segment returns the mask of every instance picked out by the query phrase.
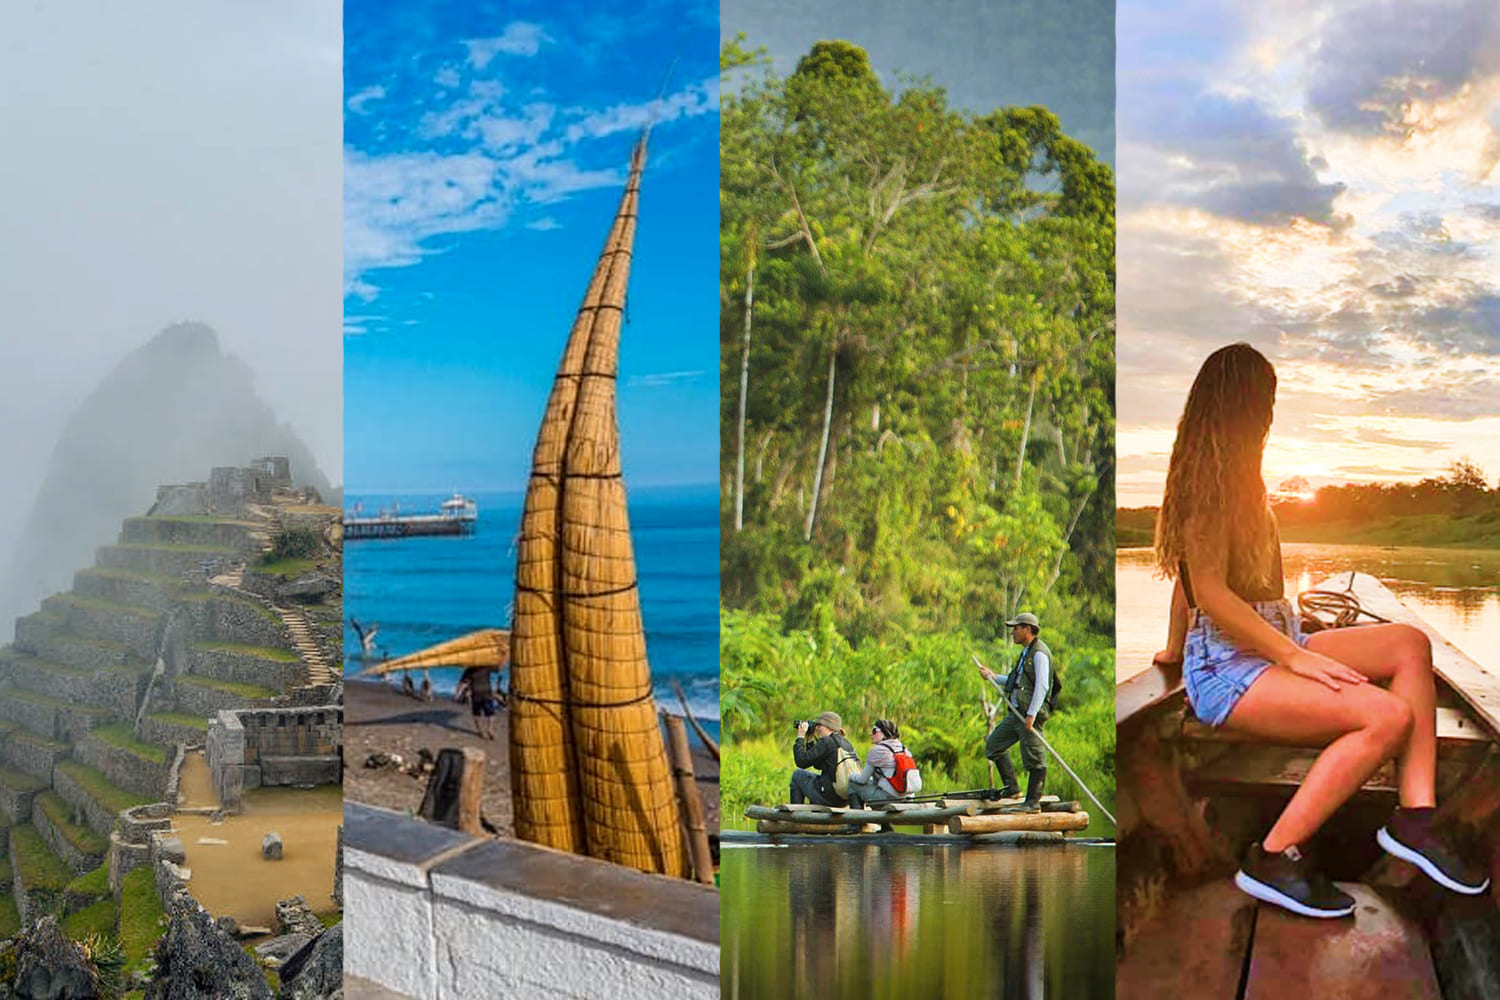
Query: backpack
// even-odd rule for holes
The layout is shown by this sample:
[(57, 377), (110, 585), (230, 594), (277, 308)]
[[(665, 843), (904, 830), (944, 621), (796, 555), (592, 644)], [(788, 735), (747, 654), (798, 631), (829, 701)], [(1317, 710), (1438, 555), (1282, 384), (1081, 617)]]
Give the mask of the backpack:
[(847, 747), (840, 737), (837, 749), (836, 765), (833, 783), (835, 793), (841, 798), (848, 800), (849, 780), (852, 776), (858, 775), (862, 769), (857, 754)]
[(903, 751), (894, 754), (894, 771), (887, 778), (898, 793), (903, 795), (920, 791), (921, 787), (920, 772), (914, 759), (908, 750), (903, 747)]

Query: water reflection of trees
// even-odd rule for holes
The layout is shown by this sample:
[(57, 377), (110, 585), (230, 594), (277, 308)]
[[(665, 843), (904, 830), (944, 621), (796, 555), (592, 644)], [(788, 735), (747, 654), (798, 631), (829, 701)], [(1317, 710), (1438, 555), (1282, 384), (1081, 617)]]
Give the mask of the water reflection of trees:
[(1097, 854), (1092, 873), (1087, 849), (942, 848), (938, 849), (819, 845), (784, 849), (733, 851), (726, 853), (724, 977), (726, 997), (833, 997), (988, 996), (1034, 1000), (1044, 997), (1107, 995), (1113, 976), (1113, 856)]

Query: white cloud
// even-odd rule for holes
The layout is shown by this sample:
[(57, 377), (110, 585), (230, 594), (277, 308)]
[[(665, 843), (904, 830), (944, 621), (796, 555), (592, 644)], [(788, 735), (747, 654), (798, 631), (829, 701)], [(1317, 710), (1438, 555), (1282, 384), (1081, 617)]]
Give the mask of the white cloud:
[(715, 77), (688, 86), (674, 94), (642, 103), (623, 103), (604, 110), (590, 112), (566, 130), (566, 139), (571, 142), (601, 138), (621, 132), (642, 129), (648, 122), (660, 124), (717, 112), (719, 108), (719, 79)]
[(531, 56), (538, 52), (542, 44), (552, 41), (539, 24), (517, 21), (509, 24), (501, 35), (489, 38), (467, 40), (463, 42), (468, 51), (468, 63), (478, 70), (484, 70), (495, 57), (500, 54)]
[(561, 224), (553, 217), (547, 216), (526, 224), (526, 228), (538, 231), (552, 231), (562, 228)]
[(437, 72), (433, 78), (433, 82), (444, 88), (451, 89), (458, 87), (461, 81), (460, 75), (457, 69), (451, 66), (445, 66)]
[(346, 103), (346, 107), (355, 114), (359, 115), (368, 114), (368, 105), (385, 97), (386, 89), (378, 84), (363, 89), (349, 98)]
[(628, 379), (626, 385), (632, 387), (659, 387), (695, 381), (703, 377), (707, 373), (701, 370), (642, 374), (633, 376)]

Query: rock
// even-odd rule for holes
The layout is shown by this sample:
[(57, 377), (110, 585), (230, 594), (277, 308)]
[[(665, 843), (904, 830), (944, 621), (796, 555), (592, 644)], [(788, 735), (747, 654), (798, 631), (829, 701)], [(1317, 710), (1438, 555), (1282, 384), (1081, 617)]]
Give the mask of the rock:
[(169, 927), (155, 950), (159, 968), (145, 995), (146, 1000), (272, 1000), (273, 995), (257, 965), (190, 895), (180, 891), (167, 904)]
[(102, 996), (96, 970), (84, 955), (82, 949), (62, 933), (54, 916), (47, 916), (36, 923), (31, 930), (21, 935), (19, 947), (16, 953), (15, 977), (12, 987), (14, 996), (19, 1000), (96, 1000)]
[(271, 935), (272, 931), (270, 927), (258, 925), (240, 925), (238, 937), (244, 938), (263, 937)]
[(261, 848), (263, 858), (270, 860), (281, 860), (283, 856), (283, 842), (279, 833), (271, 831), (264, 836)]
[(289, 899), (278, 901), (275, 906), (276, 923), (280, 934), (304, 933), (310, 938), (322, 934), (323, 926), (300, 894)]
[(225, 914), (216, 918), (215, 922), (220, 929), (229, 936), (234, 937), (240, 936), (241, 930), (237, 921), (233, 916)]
[(343, 1000), (343, 984), (342, 923), (326, 930), (301, 951), (289, 959), (280, 970), (283, 1000)]
[(181, 866), (186, 865), (186, 851), (180, 838), (161, 835), (158, 841), (157, 849), (159, 857), (171, 862), (176, 865)]
[(312, 940), (312, 936), (305, 933), (289, 933), (274, 938), (254, 946), (253, 951), (273, 968), (279, 967), (304, 947)]

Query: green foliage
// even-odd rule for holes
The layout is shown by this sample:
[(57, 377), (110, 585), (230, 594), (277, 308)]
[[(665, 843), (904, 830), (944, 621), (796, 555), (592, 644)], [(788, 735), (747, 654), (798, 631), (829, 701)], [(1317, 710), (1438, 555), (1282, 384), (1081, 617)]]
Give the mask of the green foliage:
[(271, 548), (262, 561), (269, 564), (284, 560), (310, 559), (321, 551), (321, 538), (318, 532), (311, 528), (285, 528), (275, 533), (271, 539)]
[(13, 895), (7, 893), (0, 896), (0, 938), (7, 938), (12, 936), (20, 930), (20, 919)]
[(108, 881), (109, 875), (107, 863), (73, 879), (65, 888), (69, 908), (79, 909), (112, 894)]
[[(988, 730), (981, 700), (995, 701), (998, 692), (977, 674), (969, 655), (1002, 672), (1015, 661), (1017, 647), (988, 644), (961, 633), (913, 636), (852, 647), (823, 614), (820, 628), (784, 631), (775, 617), (726, 609), (721, 612), (721, 705), (727, 752), (721, 771), (724, 822), (732, 822), (750, 803), (769, 804), (785, 800), (791, 769), (791, 721), (837, 710), (861, 755), (868, 749), (868, 725), (879, 717), (895, 720), (923, 771), (925, 791), (988, 787), (992, 784), (982, 747)], [(1113, 700), (1114, 652), (1109, 646), (1080, 645), (1061, 627), (1048, 636), (1065, 684), (1061, 708), (1047, 724), (1046, 737), (1112, 811), (1115, 785)], [(1060, 767), (1049, 773), (1049, 790), (1067, 798), (1085, 798)]]
[(74, 822), (72, 807), (54, 792), (49, 790), (37, 796), (36, 803), (51, 824), (72, 846), (83, 854), (101, 856), (108, 850), (108, 841), (88, 827)]
[[(725, 91), (721, 132), (721, 374), (724, 473), (721, 579), (725, 605), (783, 615), (785, 628), (819, 630), (821, 613), (853, 646), (919, 631), (959, 631), (993, 640), (996, 622), (1024, 607), (1110, 635), (1113, 606), (1112, 516), (1105, 502), (1113, 487), (1114, 184), (1111, 172), (1045, 108), (1002, 108), (981, 116), (953, 110), (943, 89), (918, 81), (888, 92), (871, 71), (864, 51), (844, 41), (819, 41), (784, 80), (738, 39), (724, 47), (722, 64), (740, 83)], [(740, 433), (744, 438), (743, 527), (735, 528)], [(740, 370), (749, 371), (741, 424)], [(754, 274), (749, 330), (744, 302)]]

